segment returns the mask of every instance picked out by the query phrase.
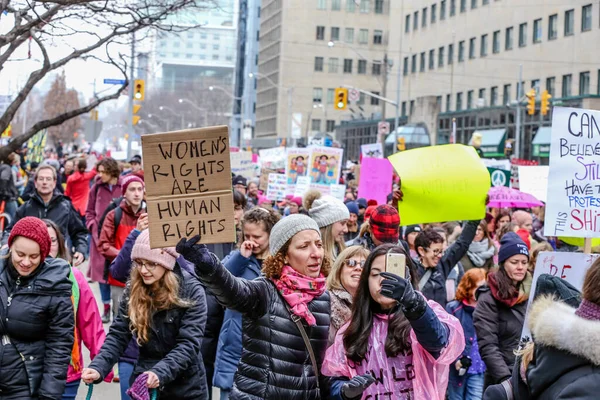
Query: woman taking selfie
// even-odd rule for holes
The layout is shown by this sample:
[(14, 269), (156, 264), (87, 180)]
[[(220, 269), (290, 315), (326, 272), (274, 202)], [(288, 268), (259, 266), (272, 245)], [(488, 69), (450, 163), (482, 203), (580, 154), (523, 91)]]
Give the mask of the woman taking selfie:
[[(458, 357), (464, 347), (464, 336), (459, 322), (443, 310), (439, 304), (427, 300), (414, 290), (416, 271), (412, 261), (403, 248), (389, 244), (378, 247), (369, 256), (363, 269), (358, 289), (355, 297), (350, 321), (338, 331), (333, 345), (327, 351), (321, 372), (333, 379), (331, 393), (333, 398), (342, 399), (375, 398), (414, 399), (444, 399), (448, 378), (448, 365)], [(405, 278), (386, 271), (386, 258), (388, 253), (399, 253), (406, 256)]]
[(234, 400), (253, 398), (280, 400), (316, 400), (328, 398), (329, 382), (320, 375), (319, 370), (327, 344), (330, 321), (330, 307), (329, 294), (326, 290), (326, 278), (330, 270), (329, 258), (325, 255), (318, 225), (309, 217), (297, 213), (281, 219), (272, 229), (269, 241), (271, 254), (263, 263), (263, 276), (250, 281), (234, 277), (204, 245), (198, 244), (199, 236), (181, 240), (177, 247), (177, 251), (196, 266), (196, 273), (221, 304), (242, 314), (243, 337), (242, 344), (243, 350), (229, 398)]
[(149, 230), (144, 230), (137, 238), (131, 253), (133, 264), (130, 281), (127, 286), (120, 304), (118, 315), (111, 326), (105, 342), (100, 352), (88, 368), (84, 369), (82, 379), (87, 383), (97, 383), (108, 374), (125, 350), (131, 338), (135, 337), (140, 347), (138, 360), (130, 380), (131, 390), (138, 395), (149, 389), (158, 389), (160, 398), (193, 399), (208, 399), (205, 373), (200, 348), (207, 314), (204, 290), (197, 280), (189, 273), (180, 267), (176, 262), (178, 255), (173, 248), (151, 249), (149, 241)]

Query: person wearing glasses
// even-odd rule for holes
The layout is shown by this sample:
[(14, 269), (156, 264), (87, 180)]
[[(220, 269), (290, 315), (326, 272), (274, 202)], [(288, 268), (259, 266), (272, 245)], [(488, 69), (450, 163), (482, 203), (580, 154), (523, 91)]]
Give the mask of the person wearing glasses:
[(348, 321), (351, 315), (351, 311), (354, 297), (358, 288), (361, 274), (363, 268), (366, 260), (370, 252), (361, 246), (351, 246), (342, 251), (338, 256), (327, 279), (327, 288), (330, 292), (331, 312), (331, 317), (329, 333), (329, 344), (333, 343), (338, 330)]
[(98, 383), (109, 374), (113, 366), (124, 352), (133, 337), (139, 346), (139, 355), (129, 382), (131, 386), (128, 394), (132, 397), (148, 395), (148, 390), (157, 388), (159, 399), (209, 399), (205, 371), (200, 349), (207, 316), (207, 310), (204, 290), (199, 281), (178, 262), (179, 255), (174, 248), (150, 249), (149, 232), (147, 228), (139, 234), (131, 251), (131, 275), (122, 298), (117, 316), (99, 353), (87, 369), (83, 369), (82, 380), (86, 383)]
[(474, 220), (466, 223), (460, 236), (455, 243), (444, 250), (444, 239), (439, 233), (432, 229), (428, 229), (419, 233), (415, 240), (415, 246), (418, 256), (415, 260), (417, 268), (418, 289), (427, 299), (435, 301), (445, 308), (447, 303), (446, 281), (450, 273), (454, 267), (466, 254), (475, 236), (480, 220)]

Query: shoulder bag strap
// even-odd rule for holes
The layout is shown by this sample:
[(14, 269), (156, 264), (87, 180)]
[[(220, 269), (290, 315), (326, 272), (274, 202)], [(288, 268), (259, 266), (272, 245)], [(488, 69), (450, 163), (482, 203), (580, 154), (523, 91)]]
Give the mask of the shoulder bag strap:
[(419, 290), (421, 292), (428, 281), (431, 276), (433, 272), (433, 268), (428, 268), (424, 274), (421, 278), (418, 284)]

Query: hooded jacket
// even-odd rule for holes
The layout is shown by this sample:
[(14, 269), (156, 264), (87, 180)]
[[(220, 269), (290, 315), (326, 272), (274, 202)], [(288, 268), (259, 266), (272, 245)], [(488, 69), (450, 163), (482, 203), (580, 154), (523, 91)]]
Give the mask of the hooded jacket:
[(90, 181), (96, 176), (96, 170), (94, 169), (88, 172), (84, 172), (76, 171), (68, 177), (66, 184), (65, 195), (71, 197), (74, 207), (81, 215), (85, 215), (87, 207), (90, 187)]

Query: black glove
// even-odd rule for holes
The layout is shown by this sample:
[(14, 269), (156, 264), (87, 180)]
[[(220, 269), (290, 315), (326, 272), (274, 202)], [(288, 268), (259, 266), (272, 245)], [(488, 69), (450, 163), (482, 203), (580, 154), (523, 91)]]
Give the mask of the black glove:
[(422, 296), (415, 292), (409, 280), (388, 272), (383, 272), (380, 274), (384, 279), (381, 284), (381, 294), (389, 298), (396, 300), (402, 307), (405, 314), (408, 319), (417, 319), (421, 317), (426, 310), (427, 304), (425, 300)]
[(357, 397), (362, 396), (363, 392), (372, 384), (375, 382), (375, 378), (370, 374), (366, 374), (364, 375), (356, 376), (347, 382), (343, 384), (341, 391), (343, 396), (348, 399), (353, 399)]
[(176, 247), (176, 251), (188, 261), (194, 264), (195, 266), (196, 273), (200, 275), (210, 275), (217, 269), (220, 263), (216, 256), (208, 250), (208, 248), (203, 244), (196, 243), (200, 240), (199, 234), (190, 239), (182, 238)]

